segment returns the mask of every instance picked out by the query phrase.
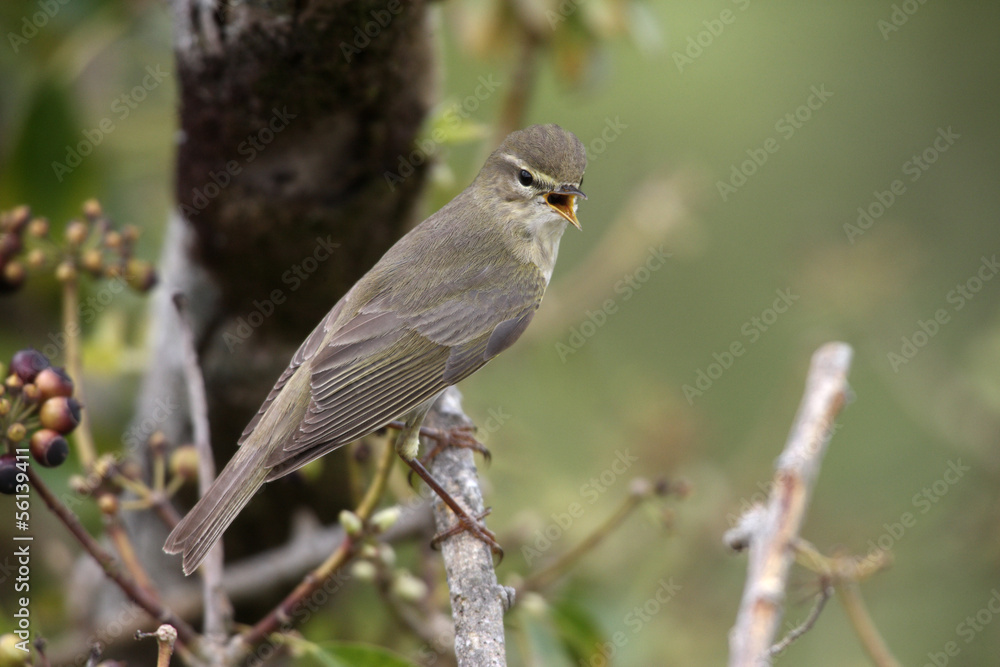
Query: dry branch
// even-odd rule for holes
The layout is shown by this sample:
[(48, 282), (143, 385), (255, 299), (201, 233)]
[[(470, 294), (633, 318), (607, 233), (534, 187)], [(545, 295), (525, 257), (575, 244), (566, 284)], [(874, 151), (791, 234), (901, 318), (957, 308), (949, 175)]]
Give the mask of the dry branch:
[(788, 573), (795, 556), (794, 549), (835, 418), (845, 403), (848, 390), (847, 377), (853, 352), (847, 344), (834, 342), (824, 345), (813, 356), (803, 399), (784, 450), (779, 459), (768, 504), (747, 516), (737, 528), (727, 534), (726, 540), (735, 547), (749, 546), (748, 578), (735, 625), (730, 633), (730, 667), (756, 667), (770, 664), (770, 648), (780, 623)]

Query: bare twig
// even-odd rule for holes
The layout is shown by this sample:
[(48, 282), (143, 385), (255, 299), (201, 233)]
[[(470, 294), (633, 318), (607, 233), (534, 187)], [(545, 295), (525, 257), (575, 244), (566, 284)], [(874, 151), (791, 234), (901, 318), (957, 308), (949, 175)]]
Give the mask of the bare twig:
[[(346, 533), (336, 550), (324, 562), (311, 572), (272, 610), (245, 634), (234, 637), (227, 648), (227, 656), (230, 663), (236, 663), (250, 649), (265, 640), (269, 635), (290, 622), (298, 609), (320, 590), (324, 588), (324, 599), (341, 586), (341, 580), (335, 576), (340, 574), (343, 568), (355, 555), (358, 544), (352, 534)], [(384, 490), (395, 454), (393, 444), (386, 442), (379, 461), (376, 473), (363, 500), (354, 513), (363, 523), (369, 519)]]
[(525, 579), (518, 589), (518, 593), (539, 590), (549, 585), (568, 570), (584, 555), (592, 550), (623, 523), (642, 502), (654, 494), (654, 487), (646, 479), (638, 478), (632, 481), (629, 493), (615, 512), (577, 545), (546, 567), (537, 571)]
[[(455, 628), (455, 651), (459, 666), (493, 667), (506, 666), (503, 619), (504, 611), (511, 604), (509, 591), (498, 584), (490, 547), (468, 532), (463, 532), (442, 541), (441, 549), (446, 571)], [(446, 448), (433, 461), (431, 472), (447, 492), (475, 516), (481, 516), (484, 511), (482, 494), (478, 484), (474, 455), (470, 449)], [(462, 413), (460, 392), (453, 387), (445, 391), (428, 417), (430, 426), (442, 429), (471, 425), (471, 421)], [(434, 504), (435, 521), (440, 531), (448, 530), (454, 522), (454, 516), (442, 501), (436, 500)]]
[(168, 624), (162, 624), (156, 631), (151, 633), (141, 632), (136, 632), (135, 638), (139, 639), (151, 637), (156, 638), (158, 645), (158, 655), (156, 667), (169, 667), (171, 657), (173, 653), (175, 642), (177, 638), (177, 630)]
[[(80, 347), (80, 338), (82, 334), (79, 319), (79, 286), (76, 278), (63, 281), (62, 318), (66, 341), (64, 355), (66, 367), (75, 385), (75, 393), (81, 404), (86, 405)], [(96, 448), (90, 426), (89, 410), (82, 410), (79, 424), (75, 432), (75, 443), (78, 449), (82, 468), (87, 472), (96, 460)]]
[(860, 593), (859, 587), (856, 582), (845, 581), (836, 584), (836, 592), (855, 631), (858, 635), (865, 650), (877, 667), (900, 667), (900, 663), (896, 660), (877, 629), (868, 612)]
[(819, 593), (815, 604), (807, 618), (802, 623), (791, 630), (783, 639), (772, 646), (769, 652), (771, 657), (775, 657), (785, 650), (796, 640), (807, 632), (814, 626), (823, 610), (833, 591), (831, 586), (825, 585)]
[(104, 550), (82, 525), (74, 513), (70, 510), (52, 493), (30, 465), (28, 471), (29, 481), (49, 508), (65, 526), (87, 552), (100, 564), (107, 576), (115, 582), (128, 598), (132, 600), (157, 621), (173, 625), (177, 629), (179, 639), (188, 645), (197, 639), (197, 633), (189, 625), (170, 610), (162, 606), (156, 598), (139, 586), (129, 576), (122, 572), (114, 557)]
[[(207, 401), (204, 381), (200, 367), (194, 334), (185, 314), (186, 298), (179, 292), (172, 297), (180, 323), (179, 329), (183, 358), (183, 368), (189, 401), (189, 413), (192, 423), (194, 445), (198, 453), (199, 483), (199, 496), (205, 496), (216, 475), (211, 443)], [(209, 552), (201, 569), (203, 585), (204, 635), (213, 644), (220, 647), (226, 635), (226, 620), (230, 615), (231, 605), (222, 586), (224, 552), (221, 539)]]
[(754, 521), (742, 526), (741, 541), (749, 545), (748, 577), (736, 622), (730, 634), (730, 667), (755, 667), (770, 663), (769, 649), (779, 625), (788, 573), (795, 555), (793, 547), (798, 535), (828, 441), (834, 420), (846, 401), (848, 372), (853, 352), (846, 343), (827, 343), (813, 355), (804, 396), (784, 450), (779, 460), (768, 505), (756, 512)]

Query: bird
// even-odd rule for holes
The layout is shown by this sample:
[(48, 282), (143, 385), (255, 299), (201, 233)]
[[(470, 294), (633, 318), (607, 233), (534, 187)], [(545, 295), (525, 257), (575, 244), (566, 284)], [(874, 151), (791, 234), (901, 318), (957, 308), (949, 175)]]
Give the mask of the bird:
[[(421, 423), (439, 395), (511, 346), (523, 334), (541, 303), (554, 269), (561, 238), (568, 225), (581, 229), (576, 213), (587, 159), (585, 146), (574, 134), (553, 123), (515, 130), (493, 151), (472, 183), (435, 213), (406, 233), (337, 303), (293, 354), (291, 361), (241, 435), (237, 451), (197, 503), (170, 533), (163, 548), (168, 554), (182, 553), (184, 574), (195, 571), (238, 514), (264, 484), (284, 476), (331, 451), (402, 419), (403, 425), (394, 445), (399, 456), (439, 493), (443, 492), (417, 458)], [(493, 535), (448, 498), (443, 498), (476, 535), (490, 543)]]

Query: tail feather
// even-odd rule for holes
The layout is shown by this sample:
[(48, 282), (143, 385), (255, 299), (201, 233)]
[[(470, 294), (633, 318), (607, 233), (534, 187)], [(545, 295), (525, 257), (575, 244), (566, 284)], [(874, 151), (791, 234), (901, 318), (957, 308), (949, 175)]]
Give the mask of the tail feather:
[(209, 488), (207, 492), (168, 536), (164, 548), (167, 553), (183, 553), (183, 569), (186, 575), (195, 571), (224, 532), (265, 481), (268, 471), (254, 456), (254, 447), (243, 446), (239, 448), (236, 454)]

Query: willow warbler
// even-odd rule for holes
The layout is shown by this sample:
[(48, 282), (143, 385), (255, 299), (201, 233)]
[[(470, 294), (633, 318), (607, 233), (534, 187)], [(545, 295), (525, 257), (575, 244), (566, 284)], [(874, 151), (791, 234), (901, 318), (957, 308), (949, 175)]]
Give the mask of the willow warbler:
[[(183, 570), (190, 575), (263, 483), (277, 479), (331, 451), (402, 418), (405, 424), (396, 442), (397, 453), (439, 492), (440, 488), (417, 460), (420, 424), (441, 391), (469, 376), (520, 338), (538, 308), (553, 271), (561, 237), (568, 223), (580, 228), (575, 211), (586, 164), (585, 148), (576, 136), (556, 125), (535, 125), (511, 134), (489, 157), (475, 180), (451, 201), (400, 239), (338, 302), (303, 343), (240, 438), (239, 449), (201, 499), (169, 535), (164, 548), (169, 554), (183, 552)], [(474, 522), (453, 500), (449, 504), (466, 524)], [(489, 530), (466, 525), (483, 539), (492, 540)]]

